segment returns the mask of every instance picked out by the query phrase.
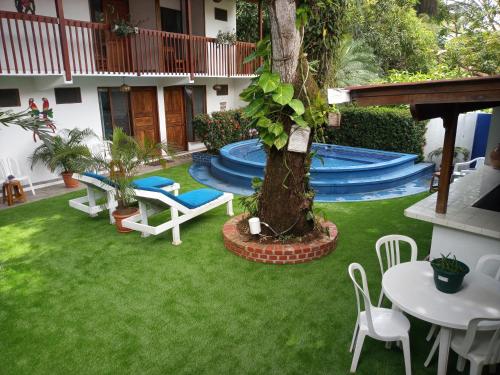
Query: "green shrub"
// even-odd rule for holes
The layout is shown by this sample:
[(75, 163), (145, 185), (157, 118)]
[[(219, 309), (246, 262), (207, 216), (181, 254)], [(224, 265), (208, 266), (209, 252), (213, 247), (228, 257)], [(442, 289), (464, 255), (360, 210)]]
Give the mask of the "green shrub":
[(217, 154), (221, 148), (227, 144), (251, 138), (256, 135), (255, 129), (250, 129), (249, 125), (250, 121), (242, 117), (242, 110), (230, 110), (226, 111), (214, 112), (210, 115), (204, 114), (196, 116), (193, 121), (195, 132), (197, 136), (201, 138), (207, 149), (211, 153)]
[(364, 107), (349, 106), (340, 108), (341, 115), (341, 128), (327, 128), (325, 133), (325, 138), (328, 143), (397, 152), (419, 154), (419, 160), (423, 160), (423, 147), (425, 144), (425, 137), (426, 123), (416, 121), (412, 118), (409, 109), (384, 107)]

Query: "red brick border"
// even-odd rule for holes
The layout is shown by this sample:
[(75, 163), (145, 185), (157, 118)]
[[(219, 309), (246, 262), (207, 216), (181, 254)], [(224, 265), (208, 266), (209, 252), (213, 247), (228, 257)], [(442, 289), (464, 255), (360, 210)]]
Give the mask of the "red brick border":
[(242, 214), (230, 219), (224, 224), (222, 232), (223, 232), (224, 244), (227, 249), (237, 255), (248, 260), (262, 263), (279, 264), (293, 264), (302, 263), (318, 259), (328, 254), (335, 249), (338, 236), (338, 230), (334, 223), (327, 221), (321, 221), (321, 225), (328, 230), (329, 236), (325, 234), (321, 237), (309, 243), (281, 244), (264, 244), (257, 242), (250, 242), (240, 235), (236, 225), (243, 219), (244, 215)]

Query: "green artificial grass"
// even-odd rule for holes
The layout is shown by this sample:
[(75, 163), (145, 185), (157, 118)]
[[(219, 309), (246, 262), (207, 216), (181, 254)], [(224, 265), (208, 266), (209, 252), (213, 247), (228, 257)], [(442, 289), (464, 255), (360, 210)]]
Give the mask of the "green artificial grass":
[[(347, 374), (352, 357), (348, 350), (356, 317), (354, 290), (346, 271), (351, 262), (360, 262), (367, 270), (373, 302), (377, 301), (381, 279), (374, 247), (375, 241), (382, 235), (397, 233), (413, 236), (419, 246), (419, 257), (424, 258), (430, 246), (431, 225), (404, 217), (403, 210), (425, 195), (373, 202), (318, 204), (329, 219), (337, 224), (340, 234), (337, 250), (321, 260), (301, 265), (277, 266), (252, 263), (230, 253), (223, 246), (221, 228), (227, 217), (223, 206), (181, 225), (182, 246), (172, 246), (170, 232), (142, 239), (138, 233), (118, 234), (104, 213), (95, 219), (69, 207), (67, 201), (84, 193), (78, 192), (0, 211), (0, 374)], [(397, 348), (386, 350), (383, 343), (366, 339), (357, 374), (404, 374), (403, 353)], [(424, 339), (429, 325), (412, 318), (411, 338), (413, 374), (434, 374), (436, 363), (426, 370), (423, 363), (430, 346)], [(168, 176), (180, 183), (183, 191), (200, 187), (187, 173), (188, 164), (155, 173)], [(451, 357), (448, 373), (455, 372)], [(242, 211), (236, 199), (236, 214)]]

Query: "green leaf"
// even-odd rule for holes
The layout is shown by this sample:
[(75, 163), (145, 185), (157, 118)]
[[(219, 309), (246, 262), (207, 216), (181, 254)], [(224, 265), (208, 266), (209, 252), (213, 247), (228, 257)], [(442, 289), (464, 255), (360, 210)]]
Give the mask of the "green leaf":
[(303, 103), (298, 99), (292, 99), (288, 104), (295, 112), (296, 114), (300, 116), (301, 115), (305, 112), (305, 109)]
[(280, 78), (279, 74), (270, 72), (265, 72), (260, 76), (259, 81), (259, 86), (263, 89), (264, 93), (268, 93), (273, 91), (279, 86), (280, 82)]
[(275, 140), (275, 138), (272, 134), (268, 133), (261, 138), (264, 144), (265, 144), (270, 147), (272, 146)]
[(279, 150), (283, 148), (286, 144), (288, 140), (288, 135), (284, 132), (282, 132), (274, 141), (274, 146)]
[(277, 123), (273, 123), (273, 124), (269, 126), (268, 131), (272, 133), (276, 136), (278, 136), (283, 133), (284, 129), (282, 123), (278, 122)]
[(268, 128), (273, 122), (269, 119), (266, 117), (260, 117), (257, 122), (257, 126), (263, 128)]
[(299, 126), (303, 128), (308, 127), (308, 122), (306, 122), (302, 116), (290, 116), (291, 119)]
[(256, 52), (255, 50), (254, 52), (250, 53), (243, 61), (244, 64), (246, 64), (252, 61), (258, 57), (257, 53)]
[(262, 107), (264, 103), (264, 99), (263, 98), (259, 98), (254, 100), (244, 109), (244, 111), (245, 115), (249, 117), (253, 116), (262, 109)]
[(294, 88), (291, 84), (287, 83), (288, 84), (281, 84), (277, 87), (272, 96), (272, 98), (275, 102), (284, 106), (285, 105), (289, 104), (293, 97), (294, 92)]

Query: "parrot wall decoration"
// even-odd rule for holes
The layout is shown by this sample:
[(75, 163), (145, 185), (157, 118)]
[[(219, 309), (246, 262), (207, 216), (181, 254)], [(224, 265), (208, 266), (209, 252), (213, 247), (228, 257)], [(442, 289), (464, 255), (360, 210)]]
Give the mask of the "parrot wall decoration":
[[(43, 121), (44, 125), (48, 128), (55, 134), (56, 126), (52, 120), (53, 116), (53, 111), (50, 107), (48, 99), (44, 97), (42, 100), (42, 111), (39, 110), (33, 98), (30, 98), (28, 104), (29, 108), (28, 110), (33, 118), (39, 119), (39, 120)], [(33, 132), (33, 138), (36, 143), (37, 131)]]

